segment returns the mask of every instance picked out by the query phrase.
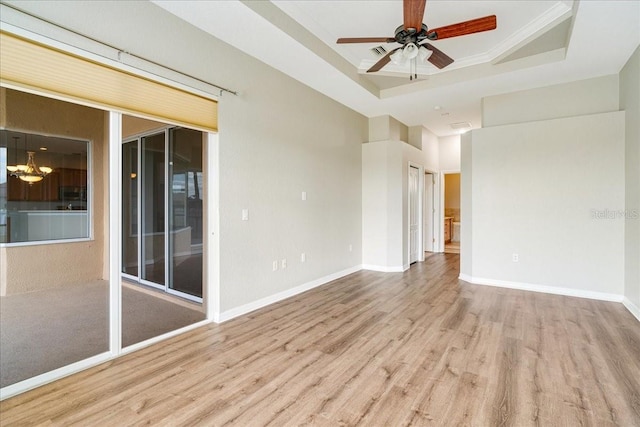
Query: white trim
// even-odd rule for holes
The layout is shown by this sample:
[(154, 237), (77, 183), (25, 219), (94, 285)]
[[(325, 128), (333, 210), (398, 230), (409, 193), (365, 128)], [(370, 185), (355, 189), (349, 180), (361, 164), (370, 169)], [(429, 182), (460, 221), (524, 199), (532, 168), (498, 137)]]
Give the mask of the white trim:
[(291, 297), (307, 291), (361, 270), (363, 265), (358, 265), (353, 267), (334, 273), (272, 295), (226, 311), (221, 313), (217, 311), (214, 315), (214, 322), (221, 323), (248, 313)]
[(121, 272), (122, 268), (121, 263), (122, 254), (121, 243), (122, 208), (121, 204), (122, 180), (122, 145), (121, 141), (122, 129), (122, 114), (110, 110), (109, 115), (109, 122), (108, 169), (107, 173), (108, 187), (108, 198), (109, 202), (108, 213), (109, 229), (105, 231), (105, 239), (108, 243), (109, 283), (109, 347), (112, 356), (117, 357), (121, 352), (121, 337), (122, 333), (121, 310), (122, 301)]
[(444, 170), (440, 171), (439, 176), (440, 180), (439, 185), (439, 190), (440, 192), (439, 197), (440, 201), (439, 212), (440, 216), (439, 218), (439, 222), (437, 225), (439, 236), (438, 235), (439, 252), (443, 253), (445, 249), (444, 234), (445, 203), (445, 175), (450, 174), (461, 174), (461, 170), (460, 169), (456, 170)]
[(476, 285), (482, 285), (536, 292), (575, 297), (614, 302), (623, 302), (623, 296), (621, 295), (592, 291), (554, 286), (534, 284), (475, 277), (460, 273), (459, 279)]
[[(431, 216), (431, 223), (427, 225), (431, 228), (431, 237), (433, 240), (430, 245), (431, 247), (431, 252), (437, 252), (438, 245), (436, 237), (437, 235), (436, 226), (438, 213), (436, 207), (438, 204), (436, 198), (437, 191), (436, 189), (438, 173), (425, 168), (423, 172), (423, 230), (422, 228), (423, 252), (422, 254), (424, 262), (424, 253), (427, 249), (428, 245), (425, 239), (426, 228), (424, 222), (427, 213), (426, 208), (427, 202), (426, 191), (428, 187), (431, 187), (431, 207), (432, 211)], [(431, 182), (427, 185), (426, 178), (427, 180), (427, 175), (431, 175)]]
[(98, 365), (114, 358), (110, 352), (106, 352), (62, 367), (27, 379), (0, 389), (0, 400), (6, 399), (68, 376), (72, 375)]
[(204, 191), (205, 220), (203, 225), (204, 229), (203, 243), (205, 243), (203, 250), (203, 257), (206, 261), (203, 266), (204, 270), (203, 296), (205, 307), (206, 316), (208, 320), (218, 319), (216, 313), (220, 313), (220, 301), (221, 297), (220, 282), (220, 241), (219, 236), (220, 225), (219, 220), (220, 216), (219, 211), (219, 137), (218, 133), (205, 133), (206, 142), (204, 146), (204, 162), (203, 166), (205, 174)]
[(639, 321), (640, 321), (640, 307), (639, 307), (632, 302), (629, 298), (625, 297), (624, 297), (622, 302), (623, 304), (632, 315)]
[(82, 238), (75, 238), (52, 240), (32, 241), (18, 242), (0, 243), (0, 248), (7, 248), (29, 246), (44, 245), (59, 244), (63, 244), (94, 241), (94, 238), (90, 237), (84, 237)]
[(424, 194), (424, 167), (416, 163), (410, 161), (408, 162), (407, 185), (407, 234), (408, 263), (410, 266), (411, 262), (411, 197), (410, 190), (411, 168), (417, 169), (417, 200), (418, 210), (417, 214), (418, 228), (417, 255), (417, 260), (414, 262), (420, 262), (424, 261), (423, 228), (423, 216)]
[(116, 354), (113, 352), (106, 352), (59, 368), (25, 380), (0, 389), (0, 401), (60, 379), (86, 370), (100, 364), (152, 345), (203, 326), (210, 324), (211, 320), (204, 320), (144, 341), (134, 344), (123, 349)]
[(363, 271), (364, 270), (374, 271), (381, 272), (403, 272), (409, 269), (409, 265), (395, 266), (384, 266), (364, 264), (362, 266)]
[(158, 343), (165, 340), (179, 335), (200, 327), (205, 326), (211, 323), (211, 320), (206, 319), (201, 321), (191, 324), (176, 330), (172, 331), (166, 333), (132, 345), (123, 348), (119, 356), (122, 356), (127, 354)]

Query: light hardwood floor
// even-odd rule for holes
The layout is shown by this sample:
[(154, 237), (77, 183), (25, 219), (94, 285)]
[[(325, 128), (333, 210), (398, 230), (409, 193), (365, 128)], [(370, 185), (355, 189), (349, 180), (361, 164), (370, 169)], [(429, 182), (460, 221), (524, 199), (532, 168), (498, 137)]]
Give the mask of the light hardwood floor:
[(152, 425), (156, 426), (209, 425), (257, 426), (270, 425), (373, 425), (572, 426), (640, 426), (640, 324), (621, 304), (472, 285), (457, 280), (459, 255), (434, 254), (405, 273), (380, 273), (363, 271), (224, 324), (204, 327), (0, 403), (0, 425)]

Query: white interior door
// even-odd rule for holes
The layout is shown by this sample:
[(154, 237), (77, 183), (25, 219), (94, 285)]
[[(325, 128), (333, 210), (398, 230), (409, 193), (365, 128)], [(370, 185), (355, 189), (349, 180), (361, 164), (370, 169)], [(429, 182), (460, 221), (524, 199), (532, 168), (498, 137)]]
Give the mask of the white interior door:
[(435, 176), (430, 173), (425, 173), (425, 180), (424, 190), (425, 197), (424, 220), (424, 245), (425, 251), (433, 252), (435, 244), (434, 222), (435, 210), (435, 198), (434, 194), (435, 186)]
[(409, 169), (409, 177), (408, 196), (409, 202), (409, 238), (410, 242), (409, 249), (409, 262), (412, 263), (419, 261), (419, 234), (420, 230), (419, 205), (419, 169), (412, 166)]

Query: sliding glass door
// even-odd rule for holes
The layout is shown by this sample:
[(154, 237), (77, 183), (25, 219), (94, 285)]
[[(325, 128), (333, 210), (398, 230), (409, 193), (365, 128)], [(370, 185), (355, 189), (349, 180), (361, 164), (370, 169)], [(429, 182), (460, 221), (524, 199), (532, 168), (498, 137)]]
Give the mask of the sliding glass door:
[(123, 277), (191, 300), (202, 301), (202, 241), (203, 237), (202, 218), (202, 199), (203, 189), (202, 152), (203, 148), (201, 132), (180, 128), (172, 128), (139, 137), (123, 143), (123, 256), (122, 269)]
[(202, 298), (202, 277), (203, 265), (202, 261), (203, 225), (203, 181), (202, 158), (203, 148), (201, 132), (180, 128), (174, 128), (169, 131), (170, 184), (169, 199), (169, 230), (170, 266), (168, 287), (173, 290)]

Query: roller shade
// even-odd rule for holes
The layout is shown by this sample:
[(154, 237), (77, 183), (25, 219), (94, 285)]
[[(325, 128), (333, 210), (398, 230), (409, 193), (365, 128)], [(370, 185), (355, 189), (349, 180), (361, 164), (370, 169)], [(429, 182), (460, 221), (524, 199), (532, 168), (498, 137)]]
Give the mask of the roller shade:
[(5, 32), (0, 32), (0, 81), (4, 86), (27, 89), (64, 97), (97, 107), (145, 117), (206, 131), (217, 132), (217, 102), (192, 93), (157, 82), (14, 36)]

